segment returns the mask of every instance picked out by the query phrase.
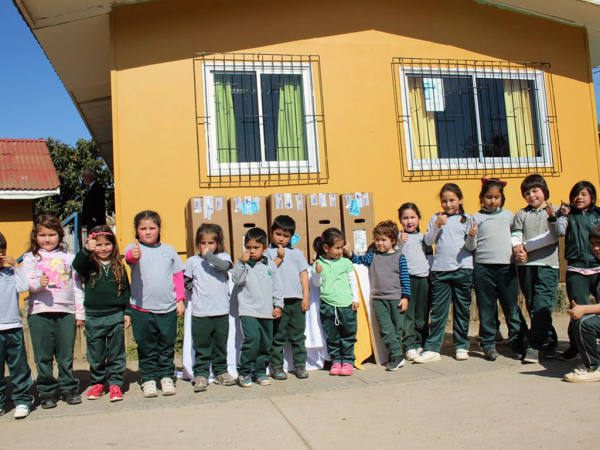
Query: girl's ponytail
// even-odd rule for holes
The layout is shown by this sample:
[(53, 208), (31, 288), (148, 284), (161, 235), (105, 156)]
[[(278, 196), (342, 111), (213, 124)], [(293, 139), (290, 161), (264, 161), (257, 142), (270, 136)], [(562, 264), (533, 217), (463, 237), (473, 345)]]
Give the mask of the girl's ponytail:
[(462, 204), (460, 204), (459, 207), (459, 213), (461, 216), (461, 223), (465, 223), (467, 221), (467, 217), (466, 217), (464, 209)]

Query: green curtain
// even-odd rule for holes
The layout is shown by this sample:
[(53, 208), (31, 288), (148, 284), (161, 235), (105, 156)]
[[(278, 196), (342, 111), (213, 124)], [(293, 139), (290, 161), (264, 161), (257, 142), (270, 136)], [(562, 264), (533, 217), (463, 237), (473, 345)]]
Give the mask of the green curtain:
[(219, 74), (215, 74), (214, 78), (215, 88), (215, 102), (217, 133), (217, 157), (218, 163), (233, 163), (238, 162), (238, 156), (239, 150), (237, 144), (236, 125), (232, 91), (233, 79), (231, 75)]
[(303, 105), (301, 78), (297, 76), (288, 76), (282, 75), (280, 79), (280, 96), (278, 118), (277, 141), (277, 157), (278, 161), (307, 161), (307, 154)]

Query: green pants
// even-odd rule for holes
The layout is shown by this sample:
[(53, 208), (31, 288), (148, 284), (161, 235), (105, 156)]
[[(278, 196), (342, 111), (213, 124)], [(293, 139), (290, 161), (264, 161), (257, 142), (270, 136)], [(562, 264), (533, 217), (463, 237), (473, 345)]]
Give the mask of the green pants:
[[(591, 293), (598, 302), (598, 286), (600, 283), (600, 274), (585, 275), (575, 272), (567, 271), (566, 276), (566, 284), (567, 294), (569, 301), (574, 301), (579, 305), (589, 305), (590, 303), (589, 297)], [(576, 343), (572, 323), (570, 321), (568, 328), (569, 341), (571, 346), (575, 347)]]
[(600, 315), (598, 314), (583, 315), (578, 321), (572, 321), (574, 336), (578, 350), (583, 362), (586, 366), (595, 370), (600, 366), (600, 353), (598, 352), (597, 339), (600, 338)]
[(354, 350), (354, 346), (356, 342), (357, 326), (357, 312), (352, 310), (352, 306), (344, 307), (335, 307), (325, 303), (321, 298), (320, 307), (320, 317), (322, 326), (327, 336), (326, 340), (328, 352), (331, 358), (332, 363), (349, 363), (353, 365), (355, 360)]
[(175, 374), (174, 355), (174, 349), (177, 333), (177, 315), (175, 310), (165, 314), (157, 314), (139, 311), (132, 308), (131, 317), (134, 337), (137, 343), (139, 366), (142, 378), (142, 383), (149, 381), (156, 381), (157, 376), (161, 378), (173, 378)]
[(100, 384), (104, 384), (108, 378), (109, 385), (116, 385), (121, 387), (123, 383), (123, 375), (126, 369), (126, 359), (124, 337), (124, 315), (123, 311), (104, 316), (86, 315), (86, 322), (85, 329), (87, 345), (87, 357), (90, 367), (91, 385)]
[(373, 299), (372, 304), (380, 331), (381, 338), (385, 345), (390, 359), (397, 357), (402, 357), (402, 341), (403, 325), (405, 314), (400, 312), (399, 304), (400, 300), (387, 300)]
[(229, 333), (229, 314), (224, 315), (204, 317), (192, 317), (192, 332), (193, 348), (195, 352), (195, 360), (193, 368), (194, 377), (202, 376), (207, 378), (210, 374), (211, 364), (215, 377), (228, 372), (227, 357), (227, 344)]
[(283, 352), (286, 343), (290, 341), (293, 357), (293, 362), (295, 367), (304, 367), (306, 364), (307, 353), (305, 345), (305, 325), (306, 323), (305, 314), (302, 310), (302, 299), (284, 299), (284, 308), (282, 312), (281, 318), (274, 321), (274, 334), (271, 355), (271, 363), (274, 368), (282, 368), (284, 359)]
[(453, 306), (453, 337), (455, 349), (469, 349), (469, 341), (468, 334), (470, 318), (471, 288), (473, 281), (473, 269), (459, 269), (448, 272), (432, 272), (431, 307), (431, 324), (430, 333), (423, 348), (427, 351), (440, 352), (444, 337), (445, 329), (451, 302)]
[(244, 338), (241, 347), (240, 361), (238, 367), (238, 376), (247, 376), (251, 374), (253, 367), (256, 378), (265, 377), (267, 368), (270, 362), (270, 355), (273, 337), (273, 320), (246, 316), (240, 316), (243, 334)]
[(516, 269), (514, 264), (476, 264), (474, 271), (474, 282), (480, 321), (479, 334), (481, 341), (481, 346), (484, 351), (496, 346), (495, 338), (497, 329), (498, 313), (497, 302), (499, 301), (503, 311), (509, 332), (508, 339), (509, 346), (515, 350), (522, 350), (525, 336), (527, 332), (527, 326), (523, 315), (518, 305), (518, 285)]
[(6, 400), (5, 392), (7, 385), (5, 374), (5, 363), (8, 367), (11, 380), (13, 386), (12, 397), (15, 406), (22, 405), (31, 406), (33, 399), (28, 393), (32, 386), (32, 378), (30, 369), (28, 365), (22, 328), (14, 328), (0, 331), (0, 411), (2, 411)]
[(555, 348), (557, 345), (557, 335), (552, 323), (552, 314), (555, 306), (558, 283), (558, 269), (547, 266), (518, 266), (518, 273), (521, 290), (526, 300), (526, 305), (530, 318), (531, 326), (526, 339), (528, 346), (538, 350), (546, 348)]
[[(36, 382), (37, 389), (41, 397), (53, 395), (58, 387), (62, 393), (77, 391), (79, 383), (73, 373), (73, 356), (76, 331), (76, 319), (74, 314), (62, 313), (41, 313), (28, 316), (28, 322), (38, 376)], [(55, 356), (58, 367), (58, 381), (53, 374), (53, 365)]]
[(430, 283), (428, 277), (422, 277), (410, 276), (411, 292), (411, 297), (404, 317), (403, 334), (403, 344), (406, 351), (413, 349), (422, 348), (429, 334), (429, 319), (430, 297)]

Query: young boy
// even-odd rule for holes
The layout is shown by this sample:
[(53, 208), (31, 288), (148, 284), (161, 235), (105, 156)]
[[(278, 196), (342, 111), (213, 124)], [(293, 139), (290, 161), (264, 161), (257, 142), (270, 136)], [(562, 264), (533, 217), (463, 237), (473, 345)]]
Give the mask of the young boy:
[[(518, 274), (521, 290), (526, 300), (526, 305), (530, 316), (531, 326), (526, 338), (528, 348), (523, 359), (523, 363), (538, 363), (540, 355), (548, 360), (556, 358), (557, 335), (552, 323), (552, 315), (556, 301), (559, 272), (558, 247), (558, 225), (555, 207), (548, 203), (549, 189), (543, 177), (537, 174), (526, 176), (521, 185), (521, 192), (529, 206), (518, 211), (515, 218), (512, 230), (512, 242), (518, 265)], [(543, 235), (545, 239), (537, 239)]]
[(389, 360), (386, 366), (386, 371), (395, 371), (405, 364), (402, 349), (402, 341), (404, 314), (408, 307), (411, 292), (410, 285), (410, 279), (406, 259), (402, 252), (395, 249), (399, 232), (397, 225), (391, 221), (382, 221), (373, 230), (376, 252), (358, 256), (351, 252), (348, 246), (344, 246), (344, 253), (356, 264), (362, 264), (370, 267), (371, 291), (372, 303), (380, 330), (380, 334), (389, 354)]
[(296, 230), (295, 220), (286, 215), (280, 215), (274, 219), (271, 229), (271, 243), (266, 255), (277, 264), (283, 287), (284, 308), (280, 319), (274, 321), (274, 334), (271, 355), (271, 363), (273, 370), (273, 378), (277, 380), (287, 380), (287, 375), (283, 368), (283, 351), (287, 341), (291, 343), (294, 364), (297, 378), (304, 379), (309, 376), (305, 368), (307, 355), (305, 344), (305, 314), (308, 310), (310, 293), (308, 273), (309, 266), (302, 252), (298, 249), (292, 247), (290, 241)]
[(267, 235), (265, 231), (259, 228), (251, 228), (245, 236), (245, 250), (235, 267), (232, 274), (232, 279), (237, 289), (238, 294), (239, 312), (244, 339), (242, 343), (240, 359), (238, 367), (238, 381), (242, 387), (252, 387), (251, 373), (253, 368), (257, 382), (263, 387), (272, 384), (266, 376), (273, 338), (273, 319), (279, 319), (284, 306), (283, 297), (283, 287), (275, 263), (264, 256), (267, 245)]
[[(19, 307), (18, 292), (26, 292), (30, 289), (26, 273), (14, 259), (6, 254), (7, 242), (4, 236), (0, 232), (0, 416), (4, 414), (4, 409), (6, 382), (4, 374), (5, 362), (8, 366), (13, 387), (12, 399), (15, 405), (14, 419), (22, 419), (29, 415), (33, 397), (27, 393), (32, 386), (32, 378), (30, 369), (28, 365), (22, 328), (22, 322)], [(11, 267), (4, 267), (7, 263)]]
[[(577, 305), (575, 301), (572, 301), (572, 308), (567, 311), (572, 320), (572, 325), (577, 348), (582, 359), (583, 364), (564, 376), (565, 381), (572, 382), (595, 382), (600, 381), (600, 353), (597, 346), (597, 340), (600, 336), (600, 304)], [(600, 225), (596, 225), (589, 233), (589, 240), (594, 254), (596, 258), (600, 259)]]

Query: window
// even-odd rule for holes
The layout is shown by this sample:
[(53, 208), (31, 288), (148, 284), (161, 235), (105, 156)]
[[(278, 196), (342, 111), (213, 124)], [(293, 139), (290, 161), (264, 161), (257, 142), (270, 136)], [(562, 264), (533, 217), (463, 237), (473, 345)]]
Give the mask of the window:
[(547, 81), (547, 65), (486, 62), (478, 61), (459, 61), (399, 59), (394, 62), (398, 69), (399, 98), (397, 104), (399, 125), (405, 147), (403, 158), (411, 177), (423, 172), (445, 171), (450, 176), (463, 175), (500, 174), (504, 176), (519, 175), (523, 173), (556, 171), (558, 162), (556, 156), (558, 142), (555, 134), (555, 117), (549, 113), (550, 90)]
[(322, 123), (322, 114), (318, 115), (313, 76), (315, 57), (292, 57), (281, 55), (217, 54), (203, 55), (201, 74), (203, 79), (204, 117), (197, 117), (202, 125), (206, 147), (207, 177), (220, 177), (266, 175), (276, 175), (290, 181), (322, 180), (318, 137)]

